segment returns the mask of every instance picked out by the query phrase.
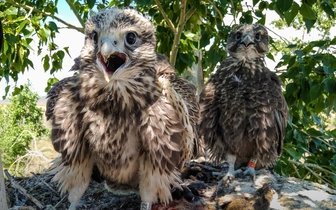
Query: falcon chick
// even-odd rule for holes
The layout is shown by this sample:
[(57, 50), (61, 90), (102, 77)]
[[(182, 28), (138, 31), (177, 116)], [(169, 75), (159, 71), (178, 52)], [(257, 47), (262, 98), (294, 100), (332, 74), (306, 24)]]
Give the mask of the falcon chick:
[(255, 24), (241, 25), (233, 29), (228, 38), (226, 49), (230, 55), (224, 60), (214, 74), (210, 76), (209, 80), (205, 85), (200, 96), (201, 120), (199, 134), (204, 140), (206, 145), (210, 152), (210, 156), (218, 162), (225, 160), (229, 163), (229, 171), (222, 181), (226, 182), (231, 180), (239, 170), (234, 170), (244, 166), (248, 166), (244, 174), (249, 174), (255, 177), (255, 169), (273, 166), (277, 158), (281, 155), (287, 122), (289, 117), (288, 108), (281, 88), (282, 83), (279, 77), (265, 66), (264, 58), (268, 51), (269, 36), (265, 27)]
[(58, 182), (61, 193), (68, 191), (71, 210), (75, 209), (79, 201), (89, 184), (93, 167), (98, 168), (100, 174), (109, 181), (138, 188), (141, 199), (141, 209), (150, 209), (152, 204), (159, 202), (167, 205), (172, 199), (171, 188), (181, 188), (180, 167), (192, 157), (197, 137), (195, 131), (199, 110), (196, 98), (196, 88), (186, 81), (176, 77), (168, 61), (162, 60), (155, 50), (156, 45), (155, 30), (150, 21), (138, 12), (132, 9), (123, 9), (111, 8), (99, 12), (87, 21), (85, 27), (85, 43), (79, 56), (75, 61), (74, 70), (78, 70), (78, 74), (60, 81), (54, 85), (48, 93), (46, 116), (52, 123), (52, 131), (51, 138), (55, 150), (61, 153), (61, 157), (55, 160), (50, 172), (54, 174), (53, 181)]

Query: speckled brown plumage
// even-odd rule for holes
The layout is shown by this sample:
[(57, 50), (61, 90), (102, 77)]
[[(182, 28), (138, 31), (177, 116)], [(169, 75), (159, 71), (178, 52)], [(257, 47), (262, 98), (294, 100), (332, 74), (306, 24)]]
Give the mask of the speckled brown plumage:
[[(75, 209), (76, 205), (89, 184), (93, 167), (97, 167), (102, 176), (112, 182), (138, 188), (142, 202), (149, 207), (154, 202), (169, 203), (172, 199), (170, 191), (172, 187), (180, 188), (180, 169), (192, 156), (194, 145), (197, 138), (195, 131), (199, 108), (196, 99), (196, 89), (188, 82), (180, 79), (171, 72), (170, 64), (163, 60), (159, 60), (155, 48), (155, 34), (153, 26), (148, 19), (132, 9), (107, 9), (91, 17), (86, 24), (85, 33), (85, 44), (80, 55), (76, 60), (72, 70), (78, 70), (78, 74), (62, 80), (54, 85), (48, 94), (46, 117), (52, 121), (52, 140), (55, 150), (62, 154), (61, 158), (55, 160), (51, 172), (55, 175), (53, 180), (59, 183), (61, 192), (69, 191), (70, 209)], [(180, 89), (184, 87), (189, 89), (188, 94)], [(166, 66), (169, 71), (161, 70), (161, 66)]]
[(227, 50), (230, 55), (222, 62), (217, 70), (211, 75), (200, 96), (201, 116), (200, 133), (210, 151), (210, 156), (218, 162), (226, 160), (236, 168), (247, 165), (248, 161), (253, 158), (257, 160), (256, 168), (273, 166), (277, 158), (281, 155), (286, 126), (289, 116), (287, 105), (283, 95), (281, 87), (282, 83), (279, 77), (265, 66), (264, 57), (268, 52), (268, 34), (266, 29), (262, 25), (253, 24), (251, 25), (241, 25), (235, 28), (229, 36), (227, 44)]

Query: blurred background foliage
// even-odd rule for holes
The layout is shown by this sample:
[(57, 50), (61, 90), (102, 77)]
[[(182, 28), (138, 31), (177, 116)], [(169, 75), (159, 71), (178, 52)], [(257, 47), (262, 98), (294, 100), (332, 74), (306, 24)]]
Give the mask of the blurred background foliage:
[[(219, 62), (225, 59), (227, 55), (225, 48), (228, 35), (232, 27), (238, 24), (249, 23), (265, 24), (266, 19), (273, 19), (272, 24), (279, 28), (292, 28), (302, 31), (302, 37), (289, 40), (284, 37), (273, 35), (270, 42), (271, 50), (266, 59), (274, 60), (275, 55), (281, 55), (281, 60), (276, 60), (277, 64), (275, 70), (280, 76), (284, 83), (284, 93), (290, 110), (291, 116), (288, 126), (283, 154), (275, 166), (275, 171), (284, 176), (294, 176), (299, 178), (327, 184), (336, 189), (336, 132), (335, 128), (336, 82), (335, 74), (336, 64), (335, 52), (336, 38), (331, 36), (330, 30), (335, 24), (335, 0), (272, 0), (268, 1), (254, 0), (247, 1), (211, 0), (192, 1), (188, 0), (173, 1), (167, 0), (139, 0), (135, 1), (105, 0), (87, 0), (81, 1), (65, 0), (80, 23), (81, 27), (74, 26), (58, 16), (57, 0), (5, 0), (0, 3), (0, 17), (3, 21), (5, 41), (0, 60), (0, 80), (17, 81), (20, 73), (24, 73), (29, 68), (34, 68), (34, 64), (29, 59), (30, 53), (35, 50), (40, 54), (45, 47), (48, 51), (42, 58), (44, 70), (51, 73), (62, 70), (62, 59), (68, 54), (68, 47), (61, 48), (53, 41), (62, 28), (68, 28), (82, 32), (85, 22), (92, 12), (108, 7), (133, 7), (149, 16), (156, 27), (157, 42), (157, 50), (167, 56), (180, 74), (195, 83), (199, 91), (208, 77), (215, 69)], [(310, 34), (314, 30), (319, 31), (319, 35), (315, 40), (305, 41), (304, 37)], [(30, 44), (34, 35), (39, 37), (38, 49), (31, 49)], [(25, 87), (21, 86), (16, 88), (12, 94), (17, 94)], [(278, 16), (267, 17), (268, 11), (273, 11)], [(53, 78), (48, 81), (48, 89), (57, 79)], [(7, 94), (10, 86), (6, 86), (6, 92)]]

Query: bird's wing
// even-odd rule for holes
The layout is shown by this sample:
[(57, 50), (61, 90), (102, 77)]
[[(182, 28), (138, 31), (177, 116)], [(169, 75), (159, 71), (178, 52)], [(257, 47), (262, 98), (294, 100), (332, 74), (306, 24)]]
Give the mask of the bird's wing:
[(51, 138), (54, 149), (59, 152), (63, 156), (54, 160), (49, 172), (49, 173), (54, 175), (52, 180), (58, 182), (61, 193), (69, 192), (69, 200), (71, 203), (70, 209), (74, 209), (80, 198), (88, 186), (91, 179), (92, 170), (94, 163), (94, 159), (91, 157), (87, 142), (85, 142), (83, 136), (87, 126), (83, 122), (84, 112), (83, 102), (80, 100), (78, 83), (79, 78), (76, 74), (75, 76), (63, 79), (54, 85), (48, 93), (47, 98), (46, 117), (52, 122)]
[(48, 93), (47, 95), (46, 114), (47, 120), (51, 120), (52, 125), (51, 138), (54, 148), (58, 152), (62, 153), (62, 159), (64, 163), (69, 164), (75, 160), (82, 161), (87, 154), (87, 147), (86, 143), (82, 142), (83, 130), (84, 132), (83, 125), (81, 120), (84, 114), (82, 111), (83, 107), (78, 95), (79, 91), (77, 86), (79, 78), (78, 76), (73, 76), (64, 79), (55, 84)]
[[(171, 193), (167, 191), (160, 191), (171, 188), (171, 186), (180, 188), (180, 174), (179, 170), (183, 165), (192, 155), (193, 143), (194, 136), (188, 113), (188, 108), (181, 96), (175, 90), (167, 77), (163, 76), (159, 78), (159, 82), (162, 88), (162, 96), (149, 108), (147, 116), (140, 127), (140, 135), (142, 139), (143, 148), (142, 157), (140, 164), (140, 180), (139, 184), (141, 198), (153, 202), (149, 197), (148, 191), (158, 194), (161, 202), (168, 203), (171, 199)], [(150, 190), (147, 185), (153, 186)], [(141, 192), (142, 190), (146, 190), (146, 192)]]
[(170, 81), (175, 91), (181, 96), (187, 107), (188, 111), (189, 118), (191, 123), (194, 135), (194, 140), (193, 157), (196, 158), (200, 156), (204, 155), (204, 145), (203, 141), (199, 138), (198, 133), (198, 126), (200, 114), (200, 109), (196, 94), (196, 87), (191, 83), (184, 79), (180, 78), (176, 76), (170, 77)]
[[(208, 148), (220, 148), (215, 146), (218, 143), (216, 143), (221, 137), (219, 129), (220, 125), (219, 119), (220, 115), (219, 105), (216, 101), (216, 91), (215, 81), (209, 80), (204, 86), (202, 91), (200, 95), (200, 101), (199, 99), (200, 107), (200, 114), (199, 135), (201, 139), (203, 139)], [(217, 156), (213, 158), (216, 158), (217, 160), (221, 158)], [(217, 153), (221, 154), (222, 152)]]
[(49, 120), (54, 117), (54, 109), (57, 102), (60, 96), (60, 91), (61, 93), (63, 89), (66, 84), (74, 80), (74, 77), (68, 77), (54, 84), (48, 92), (47, 96), (46, 111), (45, 115), (46, 115), (47, 120)]
[(193, 153), (193, 157), (195, 158), (203, 155), (203, 149), (204, 145), (202, 141), (198, 137), (198, 127), (200, 111), (199, 110), (199, 105), (196, 93), (196, 88), (193, 84), (188, 81), (177, 76), (175, 68), (170, 64), (167, 57), (161, 54), (157, 53), (157, 62), (155, 66), (157, 73), (158, 77), (166, 78), (169, 82), (172, 88), (180, 97), (181, 103), (185, 103), (187, 110), (187, 114), (190, 120), (191, 125), (193, 130), (194, 136), (193, 145), (194, 143)]

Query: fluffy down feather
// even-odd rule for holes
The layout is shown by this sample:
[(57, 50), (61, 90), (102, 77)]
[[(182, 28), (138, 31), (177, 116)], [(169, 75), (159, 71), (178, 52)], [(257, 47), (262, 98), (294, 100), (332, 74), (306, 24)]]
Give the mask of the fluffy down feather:
[(281, 154), (286, 127), (289, 116), (287, 105), (281, 87), (282, 83), (279, 77), (265, 66), (264, 61), (264, 57), (268, 52), (268, 34), (266, 29), (260, 25), (253, 24), (251, 25), (241, 25), (235, 28), (229, 36), (227, 44), (227, 51), (231, 55), (224, 60), (216, 71), (205, 85), (200, 97), (201, 114), (200, 135), (204, 140), (210, 152), (210, 156), (218, 162), (225, 160), (229, 162), (230, 166), (229, 173), (234, 174), (233, 168), (237, 168), (247, 165), (249, 161), (256, 163), (256, 169), (263, 167), (271, 167)]
[(141, 199), (146, 209), (150, 208), (151, 204), (156, 202), (169, 203), (172, 199), (170, 191), (172, 187), (180, 188), (180, 169), (192, 156), (197, 136), (195, 132), (199, 109), (196, 99), (196, 90), (193, 85), (177, 77), (174, 70), (167, 61), (155, 52), (155, 34), (153, 26), (147, 18), (132, 9), (116, 9), (112, 8), (99, 12), (87, 21), (85, 31), (85, 43), (80, 56), (76, 59), (72, 70), (78, 70), (78, 74), (62, 80), (54, 85), (48, 94), (46, 116), (52, 123), (52, 132), (51, 137), (55, 150), (61, 153), (61, 157), (55, 160), (50, 173), (54, 174), (53, 180), (58, 182), (61, 192), (69, 192), (70, 209), (75, 209), (76, 205), (87, 188), (90, 181), (93, 167), (97, 167), (101, 175), (105, 178), (116, 183), (128, 185), (139, 189)]

